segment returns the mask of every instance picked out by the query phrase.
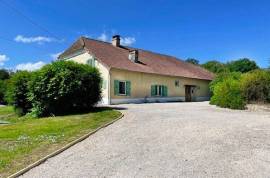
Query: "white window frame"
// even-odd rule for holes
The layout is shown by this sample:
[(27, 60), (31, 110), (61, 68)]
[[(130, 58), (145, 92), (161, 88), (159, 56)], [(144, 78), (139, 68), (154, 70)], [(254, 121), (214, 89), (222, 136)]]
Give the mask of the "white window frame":
[[(118, 83), (119, 86), (118, 91), (119, 89), (118, 93), (119, 95), (126, 96), (127, 94), (126, 81), (119, 81), (119, 85)], [(124, 83), (125, 89), (125, 93), (124, 94), (120, 93), (120, 82)]]

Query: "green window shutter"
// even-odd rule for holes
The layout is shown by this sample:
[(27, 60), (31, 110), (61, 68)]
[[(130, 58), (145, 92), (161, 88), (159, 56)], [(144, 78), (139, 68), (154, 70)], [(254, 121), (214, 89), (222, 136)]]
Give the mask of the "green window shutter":
[(168, 90), (167, 86), (163, 86), (163, 96), (167, 97), (168, 95)]
[(152, 85), (151, 88), (151, 96), (155, 96), (155, 87), (156, 89), (155, 85)]
[(119, 81), (118, 80), (114, 80), (114, 94), (117, 95), (119, 94)]
[(129, 96), (131, 95), (131, 82), (130, 81), (126, 81), (126, 95)]

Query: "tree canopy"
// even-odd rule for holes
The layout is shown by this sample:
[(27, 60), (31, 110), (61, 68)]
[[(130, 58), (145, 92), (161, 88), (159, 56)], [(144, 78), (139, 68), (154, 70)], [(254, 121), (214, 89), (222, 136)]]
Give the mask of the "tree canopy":
[(232, 61), (228, 63), (227, 64), (228, 69), (232, 72), (238, 72), (245, 73), (256, 69), (260, 69), (259, 68), (256, 63), (256, 62), (247, 58), (243, 58), (238, 60)]
[(197, 65), (199, 65), (199, 60), (192, 58), (187, 58), (185, 61), (192, 64)]
[(0, 80), (5, 80), (10, 78), (10, 75), (8, 70), (4, 69), (0, 69)]
[(202, 67), (203, 67), (208, 70), (214, 73), (221, 73), (226, 71), (227, 70), (226, 65), (218, 61), (214, 60), (210, 61), (209, 61), (203, 64), (202, 63)]

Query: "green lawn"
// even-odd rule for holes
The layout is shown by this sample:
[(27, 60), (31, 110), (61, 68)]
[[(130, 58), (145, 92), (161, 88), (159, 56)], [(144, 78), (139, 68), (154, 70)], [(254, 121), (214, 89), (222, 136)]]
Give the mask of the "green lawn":
[(79, 137), (115, 119), (121, 115), (120, 112), (106, 108), (100, 108), (93, 111), (91, 113), (65, 116), (51, 117), (38, 119), (26, 117), (17, 117), (14, 113), (12, 107), (0, 107), (0, 120), (5, 121), (10, 121), (9, 125), (0, 124), (0, 177), (5, 177), (34, 162), (46, 155), (60, 148)]

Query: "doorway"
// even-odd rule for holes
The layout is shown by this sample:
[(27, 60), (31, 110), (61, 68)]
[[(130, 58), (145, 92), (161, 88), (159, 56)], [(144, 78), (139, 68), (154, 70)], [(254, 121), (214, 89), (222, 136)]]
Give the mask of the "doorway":
[(191, 89), (192, 91), (192, 86), (190, 85), (185, 85), (185, 101), (187, 102), (191, 102), (192, 100), (192, 92)]

